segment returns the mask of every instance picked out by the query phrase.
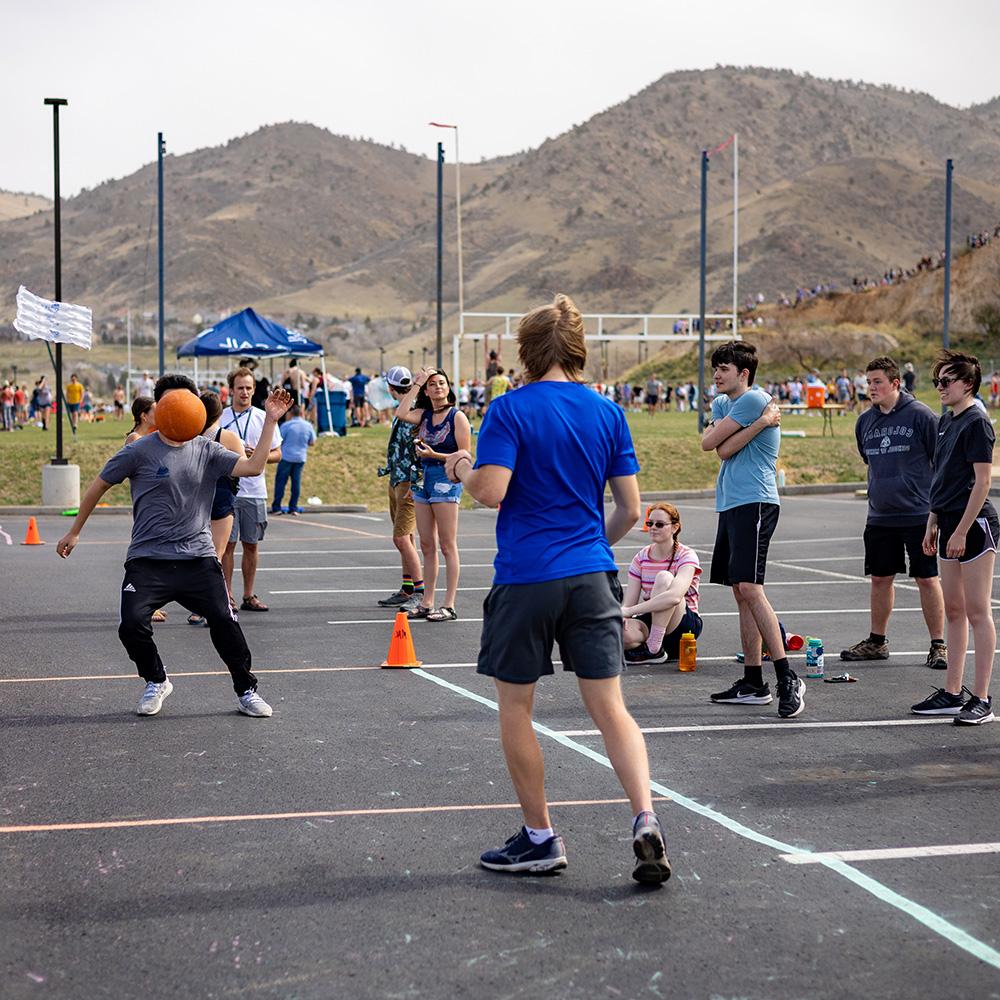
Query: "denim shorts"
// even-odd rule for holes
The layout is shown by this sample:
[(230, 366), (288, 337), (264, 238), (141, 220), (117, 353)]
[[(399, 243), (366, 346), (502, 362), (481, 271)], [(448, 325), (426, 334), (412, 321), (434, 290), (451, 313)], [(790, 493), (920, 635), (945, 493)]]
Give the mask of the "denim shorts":
[(415, 484), (412, 491), (414, 503), (430, 504), (437, 503), (459, 503), (461, 499), (463, 488), (461, 483), (453, 483), (447, 478), (443, 465), (428, 465), (423, 466), (423, 482), (419, 486)]

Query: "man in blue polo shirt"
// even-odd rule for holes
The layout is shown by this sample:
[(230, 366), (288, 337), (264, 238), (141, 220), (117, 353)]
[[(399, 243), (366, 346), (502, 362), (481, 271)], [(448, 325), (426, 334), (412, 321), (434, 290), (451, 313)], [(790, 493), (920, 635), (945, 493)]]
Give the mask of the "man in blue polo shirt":
[(302, 511), (298, 505), (300, 494), (302, 470), (307, 459), (308, 448), (315, 444), (316, 433), (311, 423), (301, 417), (301, 407), (297, 404), (293, 404), (288, 411), (288, 418), (282, 426), (282, 456), (278, 464), (275, 477), (273, 501), (270, 508), (270, 514), (281, 515), (286, 484), (291, 480), (291, 487), (287, 512), (295, 517)]
[[(552, 872), (566, 867), (565, 845), (552, 827), (545, 795), (543, 756), (531, 723), (535, 685), (542, 675), (553, 673), (552, 646), (558, 643), (564, 668), (576, 673), (585, 706), (601, 732), (609, 757), (633, 808), (634, 879), (659, 884), (670, 876), (660, 825), (652, 809), (648, 761), (642, 734), (624, 704), (620, 684), (623, 656), (622, 592), (611, 547), (631, 529), (641, 512), (636, 474), (638, 465), (622, 409), (581, 383), (587, 355), (582, 317), (568, 296), (558, 294), (552, 304), (537, 308), (522, 318), (518, 330), (519, 355), (527, 384), (492, 401), (480, 430), (475, 467), (467, 450), (449, 456), (444, 467), (450, 479), (462, 482), (473, 497), (491, 508), (503, 502), (498, 518), (494, 584), (486, 600), (478, 672), (494, 678), (499, 706), (501, 741), (525, 824), (502, 848), (484, 852), (481, 865), (502, 872)], [(609, 483), (615, 507), (605, 524), (602, 498)]]

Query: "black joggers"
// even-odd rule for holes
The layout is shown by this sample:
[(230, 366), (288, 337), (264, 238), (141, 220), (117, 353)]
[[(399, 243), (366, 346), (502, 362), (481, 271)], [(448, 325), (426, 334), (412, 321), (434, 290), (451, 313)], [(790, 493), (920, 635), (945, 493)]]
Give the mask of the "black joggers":
[(163, 683), (166, 674), (153, 637), (151, 618), (154, 611), (173, 600), (207, 620), (213, 644), (232, 675), (234, 688), (238, 696), (256, 688), (258, 680), (251, 671), (251, 654), (230, 603), (220, 563), (214, 556), (193, 559), (173, 560), (139, 558), (126, 561), (121, 597), (119, 636), (129, 656), (136, 664), (139, 675), (147, 682)]

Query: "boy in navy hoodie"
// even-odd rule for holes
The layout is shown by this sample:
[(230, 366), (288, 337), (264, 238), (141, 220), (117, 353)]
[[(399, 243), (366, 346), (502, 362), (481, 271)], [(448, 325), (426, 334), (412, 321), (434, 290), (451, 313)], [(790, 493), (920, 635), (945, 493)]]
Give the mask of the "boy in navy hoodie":
[(922, 544), (928, 516), (933, 457), (937, 439), (938, 419), (931, 409), (900, 388), (900, 369), (890, 357), (877, 357), (868, 364), (866, 374), (872, 407), (859, 416), (856, 425), (857, 447), (868, 469), (868, 516), (864, 533), (865, 573), (871, 577), (871, 635), (840, 653), (842, 661), (883, 660), (889, 659), (888, 624), (894, 601), (894, 575), (905, 572), (908, 560), (909, 574), (918, 585), (921, 607), (931, 642), (925, 666), (943, 670), (947, 668), (947, 651), (944, 640), (944, 607), (936, 557), (923, 552)]

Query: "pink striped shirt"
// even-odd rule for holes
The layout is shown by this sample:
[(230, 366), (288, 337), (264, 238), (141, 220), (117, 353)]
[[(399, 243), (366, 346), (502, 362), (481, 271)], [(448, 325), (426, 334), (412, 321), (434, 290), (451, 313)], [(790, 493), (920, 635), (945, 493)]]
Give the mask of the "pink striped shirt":
[(697, 613), (699, 605), (699, 583), (702, 570), (697, 552), (679, 542), (672, 558), (662, 561), (652, 558), (650, 545), (640, 550), (633, 559), (629, 568), (629, 577), (640, 581), (643, 600), (649, 600), (656, 575), (662, 571), (668, 571), (675, 575), (682, 566), (690, 565), (694, 567), (694, 573), (691, 584), (685, 595), (685, 602), (688, 609)]

